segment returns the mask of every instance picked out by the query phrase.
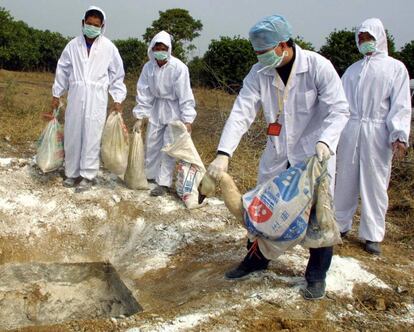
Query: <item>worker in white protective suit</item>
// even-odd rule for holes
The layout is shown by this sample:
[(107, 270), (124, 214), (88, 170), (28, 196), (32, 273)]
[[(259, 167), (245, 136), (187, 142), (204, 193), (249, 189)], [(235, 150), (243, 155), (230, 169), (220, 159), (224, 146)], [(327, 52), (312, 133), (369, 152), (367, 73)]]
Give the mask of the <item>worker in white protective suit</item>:
[(370, 253), (379, 255), (381, 251), (379, 243), (383, 240), (385, 231), (385, 216), (388, 205), (388, 199), (387, 190), (390, 178), (392, 158), (400, 159), (404, 157), (407, 148), (410, 129), (411, 115), (409, 76), (404, 64), (388, 55), (386, 34), (380, 19), (372, 18), (363, 22), (356, 32), (356, 43), (360, 52), (364, 55), (363, 59), (353, 64), (347, 69), (342, 78), (344, 89), (350, 105), (351, 117), (341, 136), (338, 148), (337, 183), (334, 197), (337, 221), (343, 237), (351, 229), (353, 216), (357, 208), (359, 194), (361, 198), (361, 217), (359, 229), (359, 235), (365, 242), (365, 250)]
[(126, 87), (123, 82), (124, 72), (122, 60), (116, 46), (102, 34), (106, 19), (104, 11), (97, 7), (91, 5), (86, 12), (82, 24), (82, 34), (69, 42), (63, 51), (57, 65), (54, 84), (52, 90), (53, 96), (51, 108), (56, 109), (59, 105), (59, 99), (68, 91), (64, 130), (65, 172), (66, 178), (64, 182), (64, 186), (71, 187), (77, 186), (76, 191), (80, 192), (89, 189), (94, 182), (99, 169), (99, 159), (101, 138), (107, 114), (108, 90), (114, 101), (114, 111), (122, 112), (122, 103), (126, 96)]
[(195, 102), (190, 83), (188, 67), (181, 61), (172, 55), (171, 35), (164, 31), (160, 31), (152, 40), (148, 48), (149, 61), (144, 66), (137, 83), (136, 105), (132, 112), (137, 119), (135, 124), (136, 130), (141, 129), (143, 118), (149, 118), (146, 137), (145, 165), (147, 178), (151, 182), (156, 182), (157, 186), (151, 192), (151, 196), (161, 196), (165, 194), (172, 183), (175, 166), (175, 159), (162, 152), (161, 148), (172, 142), (172, 136), (168, 124), (179, 119), (185, 124), (189, 133), (196, 115)]
[[(249, 37), (258, 58), (258, 63), (254, 65), (244, 80), (243, 85), (223, 130), (218, 148), (218, 155), (208, 168), (209, 174), (218, 179), (222, 171), (227, 171), (229, 160), (243, 136), (252, 124), (259, 109), (263, 109), (265, 119), (268, 125), (266, 146), (259, 163), (258, 185), (273, 178), (289, 167), (315, 154), (315, 148), (319, 161), (329, 158), (329, 169), (333, 178), (335, 163), (335, 153), (340, 134), (348, 119), (349, 113), (348, 106), (340, 79), (332, 65), (327, 59), (314, 52), (303, 50), (292, 41), (291, 25), (281, 16), (275, 15), (264, 18), (251, 28)], [(310, 257), (305, 275), (308, 285), (302, 294), (308, 299), (319, 299), (325, 295), (325, 278), (332, 259), (332, 247), (326, 248), (310, 249)], [(248, 253), (238, 267), (226, 273), (228, 279), (240, 278), (254, 271), (266, 269), (270, 260), (277, 257), (272, 250), (272, 242), (249, 234)]]

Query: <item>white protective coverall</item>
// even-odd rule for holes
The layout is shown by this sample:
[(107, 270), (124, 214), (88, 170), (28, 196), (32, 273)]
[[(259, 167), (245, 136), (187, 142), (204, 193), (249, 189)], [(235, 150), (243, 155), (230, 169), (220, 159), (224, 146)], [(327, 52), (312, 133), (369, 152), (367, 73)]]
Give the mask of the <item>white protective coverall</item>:
[[(185, 123), (192, 123), (196, 116), (194, 97), (191, 88), (188, 68), (183, 62), (171, 55), (171, 36), (166, 32), (161, 30), (152, 40), (148, 48), (148, 56), (150, 60), (145, 64), (137, 83), (137, 93), (136, 100), (137, 104), (133, 110), (134, 116), (139, 119), (145, 118), (149, 118), (146, 139), (146, 155), (145, 160), (146, 174), (148, 179), (155, 179), (158, 185), (171, 187), (175, 165), (175, 159), (162, 152), (161, 148), (172, 142), (172, 137), (167, 125), (173, 121), (179, 120)], [(162, 43), (168, 47), (168, 60), (166, 64), (161, 67), (159, 67), (154, 57), (152, 49), (156, 43)]]
[[(93, 43), (88, 57), (85, 37), (80, 35), (69, 42), (64, 49), (58, 62), (52, 92), (54, 97), (60, 97), (68, 91), (67, 104), (65, 114), (64, 139), (65, 161), (65, 173), (67, 178), (74, 178), (81, 176), (88, 179), (92, 179), (96, 176), (99, 169), (99, 159), (101, 138), (107, 114), (108, 90), (115, 102), (122, 103), (126, 96), (126, 87), (123, 82), (124, 76), (123, 62), (115, 45), (103, 35), (98, 36)], [(92, 6), (87, 10), (95, 9), (102, 12), (105, 19), (105, 14), (100, 8)]]
[(283, 125), (279, 136), (268, 136), (267, 143), (259, 164), (258, 184), (262, 183), (286, 169), (288, 162), (293, 165), (315, 154), (315, 146), (318, 141), (322, 141), (328, 145), (332, 155), (329, 161), (329, 172), (334, 178), (335, 160), (335, 153), (340, 134), (348, 119), (349, 113), (348, 106), (340, 79), (331, 63), (325, 58), (314, 52), (303, 50), (295, 44), (296, 55), (291, 74), (286, 87), (274, 68), (266, 69), (258, 73), (262, 66), (259, 62), (254, 65), (244, 80), (243, 87), (236, 100), (230, 115), (226, 123), (219, 143), (218, 150), (227, 153), (231, 156), (238, 145), (241, 138), (251, 125), (254, 120), (259, 109), (263, 109), (265, 119), (267, 123), (274, 123), (279, 109), (278, 96), (284, 99), (284, 109), (278, 121)]
[(358, 45), (358, 33), (367, 32), (375, 38), (377, 51), (372, 54), (353, 64), (347, 69), (342, 78), (344, 89), (350, 105), (351, 117), (341, 136), (338, 148), (338, 158), (337, 179), (335, 197), (336, 218), (341, 232), (350, 230), (352, 223), (352, 219), (357, 207), (360, 193), (362, 204), (359, 236), (363, 239), (375, 242), (382, 242), (385, 231), (385, 215), (388, 205), (388, 199), (387, 190), (390, 177), (392, 154), (392, 142), (399, 140), (408, 144), (411, 116), (411, 110), (409, 84), (409, 76), (404, 64), (388, 55), (386, 34), (380, 19), (368, 19), (356, 30), (356, 41)]

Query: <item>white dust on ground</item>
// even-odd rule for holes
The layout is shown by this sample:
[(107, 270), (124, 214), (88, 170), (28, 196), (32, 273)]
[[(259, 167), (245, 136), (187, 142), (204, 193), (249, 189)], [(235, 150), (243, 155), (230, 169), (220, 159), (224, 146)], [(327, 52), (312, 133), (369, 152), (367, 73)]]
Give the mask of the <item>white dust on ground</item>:
[(0, 158), (0, 167), (9, 167), (11, 165), (12, 159), (13, 158)]
[[(235, 242), (245, 237), (245, 231), (241, 226), (227, 222), (231, 218), (222, 201), (215, 199), (209, 199), (207, 205), (198, 210), (187, 211), (182, 203), (172, 196), (151, 198), (146, 191), (133, 191), (124, 186), (113, 176), (104, 171), (99, 171), (100, 183), (88, 193), (76, 194), (72, 189), (63, 187), (59, 176), (50, 176), (49, 182), (39, 175), (32, 161), (12, 158), (0, 158), (0, 237), (12, 236), (33, 243), (53, 231), (61, 234), (70, 233), (80, 237), (85, 241), (102, 241), (102, 259), (109, 260), (123, 276), (130, 280), (139, 278), (149, 271), (155, 271), (166, 267), (179, 250), (198, 241), (208, 242), (230, 240)], [(302, 300), (298, 291), (304, 284), (303, 277), (282, 276), (270, 270), (264, 272), (259, 276), (253, 274), (252, 278), (260, 278), (264, 281), (253, 287), (241, 288), (239, 295), (237, 287), (234, 291), (236, 297), (233, 303), (224, 303), (219, 299), (210, 302), (208, 306), (197, 308), (171, 319), (147, 323), (137, 327), (142, 331), (179, 331), (195, 327), (227, 312), (239, 312), (246, 308), (259, 306), (262, 301), (277, 301), (293, 307)], [(352, 298), (353, 287), (357, 284), (366, 284), (372, 287), (387, 288), (388, 286), (377, 276), (365, 270), (362, 264), (355, 258), (334, 256), (327, 278), (327, 291), (340, 296)], [(271, 263), (295, 271), (294, 275), (301, 276), (306, 266), (308, 255), (308, 251), (298, 246)], [(142, 210), (143, 214), (134, 218), (125, 219), (123, 224), (114, 223), (111, 218), (123, 219), (123, 215), (112, 216), (118, 204), (126, 201)], [(74, 249), (64, 257), (58, 256), (63, 261), (90, 261), (89, 257), (82, 256), (82, 251)], [(328, 314), (328, 319), (336, 320), (342, 315), (357, 316), (362, 313), (347, 311), (343, 313)], [(401, 321), (414, 321), (413, 306), (410, 306), (406, 316), (400, 317)], [(86, 228), (84, 220), (93, 219), (95, 224), (92, 230)], [(282, 281), (283, 287), (274, 287), (271, 281)], [(210, 260), (214, 260), (216, 253), (205, 253)], [(131, 290), (139, 299), (139, 292), (135, 289)], [(127, 283), (128, 287), (134, 287), (132, 283)]]

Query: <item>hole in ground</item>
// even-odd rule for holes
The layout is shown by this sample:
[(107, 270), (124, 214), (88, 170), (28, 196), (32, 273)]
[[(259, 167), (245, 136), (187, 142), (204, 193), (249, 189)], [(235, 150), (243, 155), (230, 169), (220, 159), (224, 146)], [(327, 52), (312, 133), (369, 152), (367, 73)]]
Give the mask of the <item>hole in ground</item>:
[(142, 310), (142, 308), (125, 285), (112, 265), (104, 262), (88, 263), (32, 263), (7, 264), (0, 266), (0, 329), (10, 329), (36, 325), (47, 325), (71, 320), (116, 317), (121, 315), (128, 316)]

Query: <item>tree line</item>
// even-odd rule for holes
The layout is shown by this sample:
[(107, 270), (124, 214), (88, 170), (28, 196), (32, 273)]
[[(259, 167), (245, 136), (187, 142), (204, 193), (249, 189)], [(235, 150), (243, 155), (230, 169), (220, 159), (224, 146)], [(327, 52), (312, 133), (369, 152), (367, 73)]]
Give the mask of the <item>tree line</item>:
[[(114, 41), (120, 52), (126, 72), (137, 76), (147, 59), (147, 45), (155, 34), (163, 29), (173, 36), (173, 54), (188, 64), (193, 85), (214, 88), (221, 88), (231, 92), (236, 92), (240, 89), (243, 79), (257, 59), (249, 40), (240, 36), (230, 37), (222, 37), (211, 41), (205, 54), (201, 57), (195, 57), (189, 61), (189, 56), (195, 47), (191, 42), (199, 36), (203, 26), (201, 21), (193, 18), (187, 10), (177, 8), (159, 12), (159, 18), (153, 21), (151, 26), (147, 28), (142, 40), (135, 38)], [(16, 21), (6, 9), (0, 7), (0, 68), (9, 70), (28, 71), (54, 71), (61, 52), (71, 38), (65, 37), (56, 32), (34, 29), (22, 21)], [(332, 31), (318, 52), (330, 60), (340, 76), (348, 66), (362, 57), (355, 44), (355, 30), (342, 29)], [(406, 44), (397, 52), (393, 36), (387, 31), (389, 54), (403, 62), (409, 71), (410, 77), (414, 79), (414, 39)], [(315, 50), (314, 45), (298, 36), (293, 40), (304, 49)]]

